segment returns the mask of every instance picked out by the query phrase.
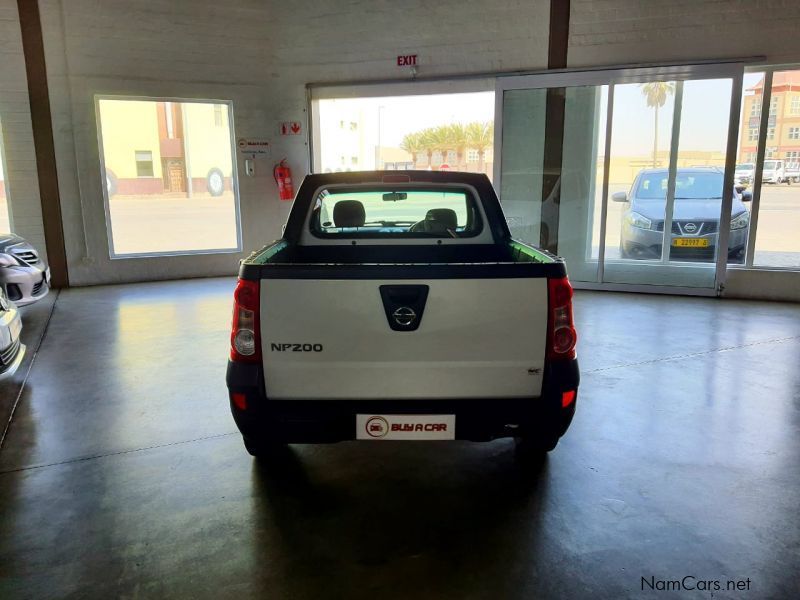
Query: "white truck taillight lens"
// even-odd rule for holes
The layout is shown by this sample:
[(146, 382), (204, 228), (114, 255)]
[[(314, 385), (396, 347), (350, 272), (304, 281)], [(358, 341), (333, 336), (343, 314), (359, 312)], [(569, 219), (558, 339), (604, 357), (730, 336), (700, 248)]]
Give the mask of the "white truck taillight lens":
[(231, 337), (231, 360), (242, 362), (261, 362), (261, 349), (259, 323), (259, 282), (240, 279), (234, 293), (234, 300), (233, 319)]
[(568, 279), (564, 277), (559, 279), (548, 279), (548, 304), (547, 359), (571, 359), (576, 357), (575, 347), (577, 336), (573, 320), (572, 301), (573, 291)]

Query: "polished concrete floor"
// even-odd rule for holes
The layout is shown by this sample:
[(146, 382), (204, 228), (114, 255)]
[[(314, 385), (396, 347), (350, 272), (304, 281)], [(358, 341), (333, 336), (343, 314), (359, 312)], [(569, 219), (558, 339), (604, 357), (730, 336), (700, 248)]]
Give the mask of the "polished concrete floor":
[[(571, 430), (548, 459), (539, 465), (515, 463), (512, 443), (344, 443), (328, 446), (296, 446), (278, 463), (261, 467), (245, 453), (228, 411), (224, 380), (232, 281), (223, 279), (67, 290), (59, 295), (0, 453), (0, 597), (260, 598), (559, 598), (682, 597), (678, 593), (642, 591), (642, 580), (719, 579), (724, 589), (713, 598), (800, 598), (800, 309), (797, 305), (601, 293), (578, 293), (577, 305), (583, 378), (577, 414)], [(25, 327), (41, 335), (50, 310), (27, 310)], [(725, 592), (728, 580), (750, 580), (749, 591)], [(685, 597), (711, 597), (695, 591)]]

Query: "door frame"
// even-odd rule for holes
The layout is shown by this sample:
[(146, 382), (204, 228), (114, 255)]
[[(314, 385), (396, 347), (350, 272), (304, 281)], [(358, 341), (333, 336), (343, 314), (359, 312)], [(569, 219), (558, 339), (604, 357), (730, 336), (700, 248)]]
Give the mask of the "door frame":
[[(730, 78), (732, 82), (721, 210), (714, 283), (711, 288), (697, 288), (669, 285), (663, 285), (611, 283), (602, 281), (605, 250), (605, 236), (601, 234), (598, 262), (599, 282), (573, 282), (575, 288), (623, 291), (710, 296), (720, 295), (724, 289), (727, 273), (727, 252), (720, 252), (718, 248), (728, 248), (729, 228), (721, 225), (730, 221), (733, 193), (733, 181), (738, 141), (744, 67), (752, 61), (742, 60), (730, 62), (640, 67), (622, 67), (596, 70), (549, 72), (534, 74), (497, 76), (495, 92), (494, 160), (493, 183), (499, 197), (501, 188), (504, 92), (514, 90), (601, 86), (654, 81), (680, 81)], [(610, 159), (609, 153), (604, 151), (604, 171), (601, 207), (601, 232), (605, 229), (608, 205), (608, 174)], [(677, 156), (679, 136), (673, 134), (670, 147), (670, 157)], [(606, 124), (606, 149), (610, 138), (612, 124), (609, 120)]]

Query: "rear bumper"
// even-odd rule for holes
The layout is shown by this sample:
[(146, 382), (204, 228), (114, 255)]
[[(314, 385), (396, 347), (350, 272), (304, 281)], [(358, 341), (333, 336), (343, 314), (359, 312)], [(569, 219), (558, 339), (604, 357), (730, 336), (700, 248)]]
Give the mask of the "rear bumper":
[(456, 439), (479, 441), (522, 435), (563, 435), (572, 421), (577, 398), (566, 408), (562, 407), (562, 391), (577, 390), (579, 382), (579, 372), (577, 359), (550, 364), (546, 367), (541, 397), (514, 398), (403, 400), (383, 399), (361, 400), (271, 400), (267, 398), (264, 389), (263, 369), (260, 365), (229, 362), (226, 379), (230, 393), (244, 394), (247, 408), (243, 410), (231, 402), (231, 411), (241, 433), (248, 438), (264, 438), (273, 441), (291, 443), (326, 443), (356, 439), (356, 414), (455, 414)]

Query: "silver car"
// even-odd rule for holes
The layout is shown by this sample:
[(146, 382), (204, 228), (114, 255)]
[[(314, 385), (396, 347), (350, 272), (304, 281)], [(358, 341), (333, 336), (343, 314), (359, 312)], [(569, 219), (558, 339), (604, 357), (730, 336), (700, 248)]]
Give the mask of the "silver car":
[(10, 377), (19, 367), (24, 357), (26, 348), (21, 342), (20, 337), (22, 323), (19, 312), (15, 305), (6, 298), (2, 288), (0, 288), (0, 380)]
[[(723, 187), (723, 172), (712, 168), (679, 168), (676, 173), (675, 196), (670, 244), (670, 258), (677, 260), (712, 260), (715, 254), (720, 226), (721, 194)], [(632, 185), (630, 194), (623, 192), (613, 193), (612, 200), (626, 204), (622, 212), (620, 243), (621, 258), (660, 258), (663, 239), (668, 171), (664, 169), (644, 169), (638, 173)], [(750, 193), (737, 188), (734, 192), (732, 205), (731, 222), (723, 226), (729, 227), (728, 256), (736, 261), (741, 261), (747, 241), (750, 214), (743, 203), (751, 199)]]
[(18, 306), (23, 306), (37, 301), (46, 296), (49, 291), (50, 277), (49, 267), (32, 246), (22, 238), (13, 234), (0, 234), (0, 287), (5, 293), (5, 297), (13, 302)]

